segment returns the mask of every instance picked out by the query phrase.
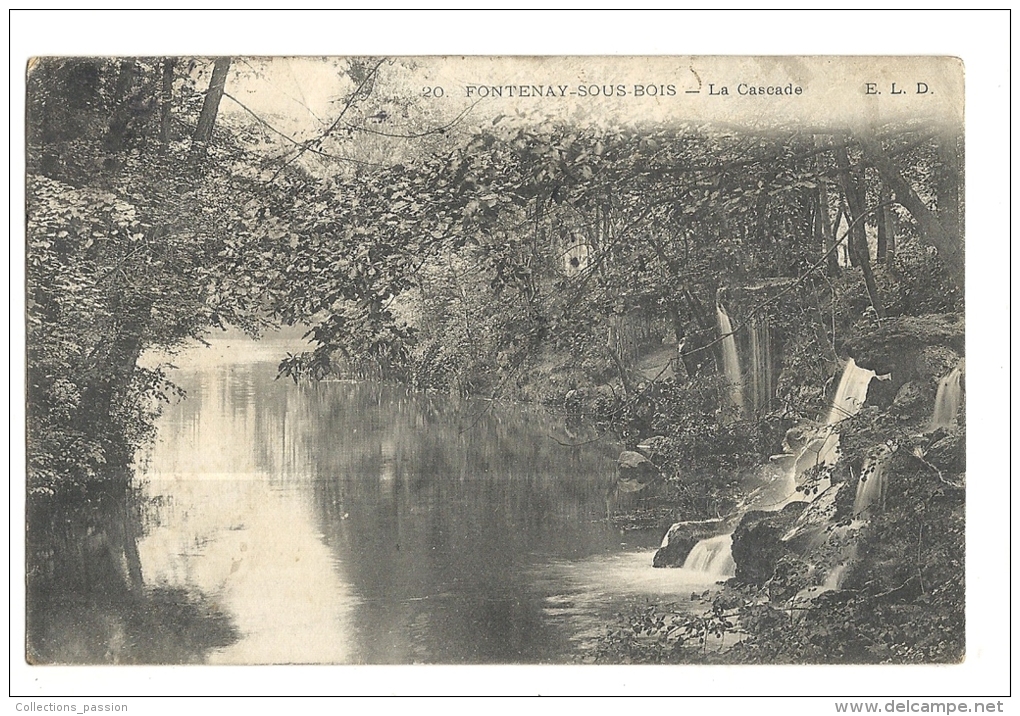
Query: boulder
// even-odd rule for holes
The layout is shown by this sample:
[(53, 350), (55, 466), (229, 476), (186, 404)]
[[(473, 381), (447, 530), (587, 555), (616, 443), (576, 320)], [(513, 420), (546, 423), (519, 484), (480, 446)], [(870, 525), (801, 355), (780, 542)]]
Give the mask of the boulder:
[(633, 451), (622, 451), (617, 462), (618, 474), (616, 486), (619, 492), (635, 492), (641, 490), (659, 479), (659, 472), (657, 467), (646, 457), (640, 453)]
[(832, 485), (806, 506), (793, 522), (789, 530), (781, 538), (790, 552), (802, 557), (821, 546), (827, 539), (827, 534), (834, 525), (849, 521), (852, 516), (853, 505), (856, 487), (856, 482), (844, 481)]
[(657, 471), (653, 463), (646, 457), (639, 452), (631, 451), (622, 451), (618, 459), (618, 467), (621, 472), (640, 472), (655, 473)]
[(657, 568), (674, 567), (682, 567), (692, 548), (701, 540), (724, 532), (724, 520), (705, 520), (700, 521), (677, 522), (670, 527), (665, 536), (660, 547), (653, 556), (653, 567)]
[[(925, 348), (938, 346), (962, 355), (964, 347), (965, 327), (963, 314), (946, 314), (914, 317), (905, 316), (886, 320), (877, 328), (872, 326), (862, 327), (855, 331), (847, 341), (847, 347), (860, 366), (875, 370), (878, 374), (903, 370), (916, 374), (930, 361), (920, 357)], [(951, 359), (947, 357), (942, 362), (947, 364)], [(935, 356), (928, 350), (928, 358)]]
[(743, 583), (761, 585), (773, 576), (778, 559), (791, 552), (791, 546), (783, 539), (795, 524), (808, 503), (794, 502), (785, 506), (782, 510), (773, 512), (751, 511), (744, 515), (733, 534), (732, 541), (732, 553), (736, 566), (736, 579)]
[(788, 454), (795, 455), (801, 451), (808, 443), (816, 439), (827, 432), (827, 426), (815, 421), (807, 419), (803, 419), (795, 425), (787, 430), (784, 436), (783, 443), (784, 451)]
[(870, 324), (858, 327), (847, 340), (845, 348), (861, 367), (875, 371), (878, 375), (889, 374), (891, 380), (873, 382), (869, 390), (868, 403), (884, 408), (891, 406), (903, 383), (913, 380), (931, 381), (933, 374), (952, 368), (953, 355), (962, 355), (964, 347), (964, 319), (962, 314), (907, 316), (887, 319), (876, 327)]
[(934, 394), (926, 381), (914, 380), (905, 383), (898, 389), (892, 404), (892, 411), (901, 416), (914, 417), (930, 417), (934, 400)]
[(918, 375), (937, 386), (939, 380), (951, 372), (959, 363), (961, 359), (960, 354), (944, 346), (928, 346), (920, 351), (915, 361), (915, 367)]
[(943, 473), (949, 475), (962, 473), (966, 472), (966, 450), (965, 439), (960, 434), (948, 434), (934, 442), (923, 454), (925, 460)]

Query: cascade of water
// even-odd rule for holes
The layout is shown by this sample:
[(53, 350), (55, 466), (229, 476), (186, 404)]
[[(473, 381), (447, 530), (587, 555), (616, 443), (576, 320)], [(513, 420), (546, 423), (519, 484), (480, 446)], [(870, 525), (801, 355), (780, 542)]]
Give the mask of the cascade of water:
[(865, 460), (857, 488), (854, 505), (854, 515), (860, 515), (870, 508), (876, 505), (881, 506), (884, 496), (887, 481), (885, 469), (890, 456), (895, 448), (888, 444), (878, 446)]
[(838, 461), (839, 451), (839, 434), (830, 430), (825, 432), (818, 438), (807, 445), (798, 457), (797, 463), (798, 477), (811, 468), (818, 466), (832, 466)]
[(732, 534), (725, 534), (702, 540), (696, 544), (688, 555), (683, 565), (683, 569), (721, 578), (732, 577), (735, 573), (736, 566), (732, 554)]
[(737, 418), (744, 416), (745, 410), (742, 377), (735, 339), (730, 319), (722, 305), (717, 303), (717, 319), (719, 332), (722, 337), (721, 344), (724, 374), (728, 385), (727, 395), (730, 409)]
[(940, 428), (951, 428), (956, 426), (956, 418), (961, 402), (961, 382), (965, 369), (965, 361), (961, 360), (955, 368), (947, 375), (941, 379), (937, 391), (933, 414), (928, 430), (933, 431)]
[(833, 425), (849, 417), (856, 415), (860, 410), (866, 398), (870, 382), (877, 374), (873, 371), (861, 368), (850, 357), (843, 373), (837, 391), (825, 420), (826, 425)]
[[(787, 463), (790, 473), (788, 484), (799, 485), (802, 477), (807, 471), (818, 466), (833, 466), (839, 459), (839, 434), (835, 432), (834, 426), (843, 420), (857, 414), (863, 406), (871, 380), (877, 376), (874, 371), (860, 368), (851, 357), (847, 363), (842, 374), (836, 395), (828, 412), (823, 426), (811, 425), (805, 427), (806, 437), (802, 446), (789, 454)], [(795, 492), (787, 499), (786, 503), (797, 500), (804, 499), (804, 495)], [(829, 485), (825, 479), (818, 487), (819, 495)]]
[[(844, 369), (835, 397), (822, 425), (811, 423), (803, 425), (803, 442), (799, 439), (792, 445), (787, 446), (788, 454), (773, 457), (775, 464), (772, 469), (783, 470), (787, 477), (780, 483), (791, 493), (785, 499), (779, 498), (760, 509), (780, 509), (790, 502), (799, 499), (808, 499), (805, 494), (793, 490), (804, 473), (817, 465), (834, 465), (838, 459), (839, 437), (834, 428), (839, 422), (858, 413), (866, 398), (869, 384), (876, 375), (874, 371), (860, 368), (853, 359), (849, 359)], [(683, 568), (722, 579), (735, 575), (736, 567), (732, 554), (732, 534), (725, 534), (702, 540), (693, 547), (685, 560)], [(871, 467), (868, 478), (860, 483), (858, 497), (862, 510), (878, 502), (881, 498), (884, 483), (884, 463), (892, 449), (883, 445), (870, 463)], [(724, 339), (723, 344), (724, 362), (727, 378), (732, 381), (740, 376), (735, 343)], [(827, 587), (836, 589), (847, 567), (844, 563), (833, 570), (826, 582)], [(718, 308), (719, 328), (724, 335), (731, 331), (729, 320), (720, 304)], [(762, 343), (760, 335), (756, 344), (752, 334), (751, 349), (757, 355)], [(731, 386), (735, 385), (740, 402), (733, 401), (733, 405), (743, 405), (739, 382), (731, 382)], [(817, 494), (823, 494), (828, 484), (818, 485)], [(754, 386), (757, 391), (761, 384), (756, 382)], [(855, 514), (859, 511), (855, 502)], [(767, 375), (766, 370), (759, 375)]]
[(752, 322), (749, 327), (750, 376), (751, 388), (750, 402), (753, 409), (756, 413), (768, 406), (771, 400), (774, 387), (772, 372), (771, 349), (771, 337), (769, 327), (766, 321), (759, 319)]
[(830, 570), (822, 584), (825, 589), (832, 590), (839, 589), (842, 585), (843, 579), (850, 564), (845, 563), (841, 563)]

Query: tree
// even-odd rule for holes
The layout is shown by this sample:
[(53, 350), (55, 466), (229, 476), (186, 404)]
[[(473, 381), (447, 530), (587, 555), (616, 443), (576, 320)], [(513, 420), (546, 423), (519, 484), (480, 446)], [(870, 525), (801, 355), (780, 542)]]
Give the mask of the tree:
[(864, 277), (871, 303), (877, 317), (884, 318), (886, 313), (871, 266), (870, 251), (867, 240), (865, 219), (866, 213), (864, 202), (866, 195), (862, 198), (861, 182), (851, 175), (849, 161), (845, 144), (841, 144), (835, 151), (840, 180), (847, 206), (847, 216), (850, 221), (848, 249), (852, 265), (859, 267)]
[(165, 150), (170, 141), (173, 95), (173, 88), (176, 59), (168, 56), (161, 61), (161, 78), (159, 103), (160, 109), (160, 117), (159, 138), (162, 150)]
[[(242, 218), (238, 211), (261, 187), (211, 163), (201, 175), (188, 170), (188, 158), (171, 150), (174, 62), (129, 58), (115, 63), (104, 60), (42, 60), (29, 77), (28, 236), (29, 461), (31, 484), (44, 490), (101, 479), (127, 465), (151, 428), (153, 398), (168, 398), (172, 389), (162, 374), (137, 369), (137, 357), (148, 347), (173, 347), (227, 321), (257, 331), (262, 306), (252, 305), (243, 276), (220, 255)], [(216, 151), (249, 161), (238, 146), (228, 143)], [(80, 107), (75, 123), (65, 126), (65, 106)], [(82, 76), (92, 78), (83, 88), (78, 82)], [(219, 62), (218, 80), (228, 62)]]
[(917, 223), (923, 239), (938, 250), (940, 258), (949, 270), (953, 282), (959, 287), (963, 287), (964, 267), (962, 242), (945, 228), (934, 213), (919, 196), (913, 187), (909, 184), (878, 142), (869, 138), (861, 138), (860, 142), (864, 150), (866, 159), (875, 166), (884, 181), (894, 193), (896, 201), (906, 208)]
[(206, 146), (212, 135), (220, 102), (223, 95), (231, 61), (230, 57), (220, 57), (215, 60), (212, 74), (192, 140), (193, 154), (200, 155), (205, 154)]

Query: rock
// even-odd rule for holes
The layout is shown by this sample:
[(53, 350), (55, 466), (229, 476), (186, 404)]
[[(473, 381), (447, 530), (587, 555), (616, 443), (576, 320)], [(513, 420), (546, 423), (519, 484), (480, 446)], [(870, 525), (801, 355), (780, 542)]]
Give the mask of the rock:
[(915, 362), (923, 348), (933, 346), (946, 347), (962, 355), (965, 341), (965, 327), (963, 314), (935, 314), (915, 317), (905, 316), (886, 320), (877, 329), (870, 326), (857, 330), (847, 342), (847, 346), (859, 364), (882, 374), (903, 367), (903, 359), (908, 356)]
[(784, 451), (789, 454), (795, 455), (801, 451), (810, 441), (816, 439), (825, 431), (826, 427), (818, 422), (806, 419), (803, 419), (797, 424), (787, 430), (784, 436), (783, 443)]
[(966, 471), (966, 449), (964, 437), (957, 434), (949, 434), (934, 442), (924, 454), (924, 459), (945, 474), (958, 474)]
[(671, 567), (682, 567), (693, 546), (703, 539), (724, 532), (724, 520), (707, 520), (705, 521), (677, 522), (672, 525), (667, 532), (660, 547), (653, 556), (653, 567), (658, 568)]
[(852, 519), (857, 487), (857, 480), (848, 480), (838, 485), (839, 489), (836, 492), (833, 498), (835, 512), (832, 517), (833, 521), (837, 522), (844, 522)]
[(915, 361), (915, 365), (918, 375), (937, 385), (938, 381), (952, 371), (959, 364), (960, 355), (954, 351), (944, 346), (926, 346), (919, 353)]
[(646, 457), (638, 452), (630, 451), (622, 451), (618, 459), (618, 475), (616, 485), (619, 492), (635, 492), (643, 489), (650, 484), (659, 480), (659, 472), (655, 465)]
[(901, 415), (924, 416), (930, 415), (934, 400), (934, 395), (927, 383), (917, 380), (905, 382), (898, 390), (892, 404), (892, 409)]
[(783, 537), (789, 532), (808, 505), (803, 502), (792, 502), (779, 511), (769, 512), (753, 511), (745, 514), (733, 534), (732, 543), (732, 553), (736, 566), (736, 579), (747, 584), (761, 585), (773, 576), (778, 559), (791, 552), (791, 546), (783, 541)]
[(654, 459), (662, 454), (669, 444), (669, 439), (661, 435), (656, 435), (643, 440), (637, 445), (637, 449), (650, 459)]
[(870, 325), (856, 329), (846, 342), (845, 348), (860, 366), (874, 371), (879, 375), (890, 374), (890, 381), (874, 381), (869, 390), (868, 403), (884, 408), (891, 405), (903, 384), (913, 380), (931, 381), (934, 374), (947, 372), (953, 368), (952, 355), (962, 355), (964, 347), (964, 319), (962, 314), (914, 316), (886, 319), (877, 328)]
[(849, 481), (844, 481), (831, 486), (806, 506), (794, 521), (790, 528), (782, 537), (787, 549), (801, 557), (825, 543), (827, 529), (842, 521), (848, 521), (852, 515), (856, 484)]
[(693, 546), (700, 540), (682, 527), (680, 523), (675, 523), (669, 530), (664, 538), (661, 547), (654, 553), (652, 566), (656, 568), (675, 567), (681, 567)]
[(618, 459), (618, 467), (621, 472), (629, 472), (633, 471), (638, 472), (647, 472), (654, 473), (658, 471), (649, 459), (640, 453), (633, 451), (622, 451)]

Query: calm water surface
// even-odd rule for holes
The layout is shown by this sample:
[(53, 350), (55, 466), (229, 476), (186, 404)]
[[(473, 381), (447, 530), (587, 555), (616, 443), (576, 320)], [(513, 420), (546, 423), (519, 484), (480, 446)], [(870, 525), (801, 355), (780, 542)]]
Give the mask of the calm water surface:
[(169, 408), (159, 424), (159, 440), (139, 471), (138, 481), (153, 503), (136, 544), (146, 591), (191, 595), (231, 621), (234, 637), (204, 651), (200, 659), (216, 663), (561, 663), (573, 661), (622, 608), (654, 598), (682, 601), (705, 582), (680, 570), (653, 570), (650, 558), (662, 535), (657, 532), (620, 532), (606, 521), (605, 491), (612, 479), (617, 446), (596, 443), (583, 448), (565, 448), (562, 424), (540, 411), (413, 394), (396, 385), (345, 382), (299, 385), (274, 378), (281, 351), (272, 345), (218, 343), (179, 358), (175, 381), (187, 390), (188, 398)]

